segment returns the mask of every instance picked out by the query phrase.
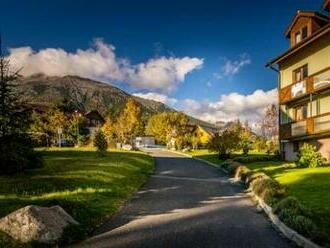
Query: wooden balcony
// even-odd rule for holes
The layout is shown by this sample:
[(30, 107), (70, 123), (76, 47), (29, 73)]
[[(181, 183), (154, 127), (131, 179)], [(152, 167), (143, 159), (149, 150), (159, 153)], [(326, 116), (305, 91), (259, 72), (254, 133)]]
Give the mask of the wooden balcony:
[(330, 113), (326, 113), (318, 116), (308, 118), (304, 120), (292, 123), (280, 125), (280, 135), (282, 140), (311, 136), (312, 135), (316, 135), (325, 133), (330, 132)]
[(303, 80), (282, 88), (279, 93), (279, 98), (280, 104), (284, 104), (304, 97), (312, 93), (316, 93), (330, 88), (330, 68), (326, 68), (326, 69), (314, 74)]

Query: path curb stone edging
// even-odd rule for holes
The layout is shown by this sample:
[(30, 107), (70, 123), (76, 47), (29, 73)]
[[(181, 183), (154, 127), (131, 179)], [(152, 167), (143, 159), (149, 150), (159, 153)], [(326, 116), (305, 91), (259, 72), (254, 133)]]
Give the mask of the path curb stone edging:
[[(274, 214), (271, 207), (262, 200), (262, 199), (252, 192), (248, 194), (259, 203), (258, 204), (263, 210), (267, 215), (276, 229), (280, 231), (284, 236), (295, 243), (300, 247), (307, 248), (321, 248), (321, 247), (310, 240), (301, 235), (286, 225), (279, 219), (277, 215)], [(218, 168), (228, 175), (229, 173), (228, 171), (216, 164), (202, 159), (196, 158), (190, 155), (181, 152), (175, 151), (171, 151), (171, 152), (203, 162), (207, 164), (215, 167)]]

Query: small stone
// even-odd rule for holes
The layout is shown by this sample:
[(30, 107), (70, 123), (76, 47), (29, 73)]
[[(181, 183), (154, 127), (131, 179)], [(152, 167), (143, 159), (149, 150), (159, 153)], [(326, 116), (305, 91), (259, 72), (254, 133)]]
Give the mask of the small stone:
[(24, 243), (35, 241), (41, 243), (50, 244), (54, 243), (60, 239), (62, 235), (65, 228), (70, 225), (78, 225), (78, 223), (67, 213), (59, 206), (47, 207), (42, 207), (31, 205), (25, 207), (13, 212), (0, 220), (0, 230), (5, 233), (6, 233), (14, 239)]

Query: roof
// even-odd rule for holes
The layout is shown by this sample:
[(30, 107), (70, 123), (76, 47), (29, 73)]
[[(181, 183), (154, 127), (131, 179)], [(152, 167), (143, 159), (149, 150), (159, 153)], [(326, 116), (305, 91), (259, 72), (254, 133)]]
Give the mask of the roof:
[(287, 29), (286, 33), (285, 31), (285, 36), (288, 37), (290, 36), (290, 33), (292, 29), (298, 20), (299, 18), (304, 17), (314, 18), (322, 21), (326, 23), (327, 22), (329, 21), (329, 17), (317, 12), (309, 11), (302, 11), (298, 10), (296, 15), (295, 16)]
[(199, 126), (197, 127), (199, 127), (208, 133), (213, 136), (214, 135), (218, 133), (218, 128), (210, 126), (197, 125)]
[(104, 121), (104, 119), (102, 115), (96, 110), (92, 110), (83, 115), (87, 118), (92, 119), (96, 116), (99, 118), (97, 119)]
[(297, 45), (293, 47), (281, 55), (270, 61), (266, 66), (269, 67), (275, 64), (277, 64), (281, 62), (293, 54), (310, 44), (326, 34), (330, 33), (330, 23), (326, 25), (318, 30), (305, 40)]

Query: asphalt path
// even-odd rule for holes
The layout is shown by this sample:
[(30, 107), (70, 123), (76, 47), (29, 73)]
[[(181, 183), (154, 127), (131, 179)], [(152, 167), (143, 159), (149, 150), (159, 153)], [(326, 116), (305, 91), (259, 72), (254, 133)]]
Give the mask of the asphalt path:
[(202, 162), (170, 152), (157, 149), (146, 150), (156, 159), (156, 172), (144, 186), (121, 210), (118, 214), (110, 219), (95, 231), (95, 236), (74, 247), (86, 247), (147, 248), (166, 248), (185, 247), (189, 248), (238, 247), (264, 248), (271, 247), (281, 248), (293, 246), (272, 227), (269, 221), (262, 213), (258, 213), (250, 198), (245, 194), (242, 186), (232, 181), (222, 172)]

